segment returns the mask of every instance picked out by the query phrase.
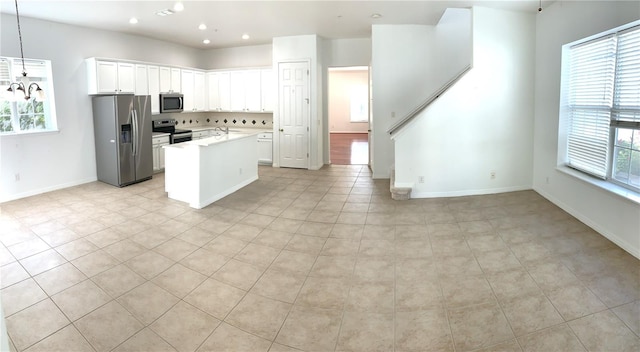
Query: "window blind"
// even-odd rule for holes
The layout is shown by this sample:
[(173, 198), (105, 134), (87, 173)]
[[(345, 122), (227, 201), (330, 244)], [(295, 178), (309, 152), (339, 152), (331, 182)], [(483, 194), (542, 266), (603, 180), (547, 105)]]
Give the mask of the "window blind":
[(568, 98), (569, 110), (567, 145), (568, 165), (575, 168), (601, 178), (606, 178), (609, 154), (609, 142), (611, 111), (614, 89), (614, 77), (616, 65), (616, 38), (612, 35), (570, 47), (570, 62)]
[(0, 59), (0, 86), (8, 86), (11, 82), (11, 76), (10, 72), (9, 61), (5, 59)]
[(613, 117), (612, 125), (619, 127), (625, 127), (638, 128), (640, 123), (640, 83), (640, 42), (640, 27), (634, 27), (620, 33), (617, 40), (617, 56), (615, 82), (615, 91), (613, 103)]

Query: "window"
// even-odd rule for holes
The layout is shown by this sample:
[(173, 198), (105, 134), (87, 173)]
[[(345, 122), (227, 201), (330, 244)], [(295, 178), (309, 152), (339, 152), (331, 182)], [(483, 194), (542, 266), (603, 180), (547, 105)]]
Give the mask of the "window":
[(568, 75), (563, 93), (566, 106), (562, 113), (567, 124), (566, 133), (566, 164), (571, 167), (636, 191), (640, 191), (640, 54), (640, 25), (635, 22), (635, 26), (603, 35), (577, 44), (570, 44), (564, 48), (569, 57), (563, 57), (563, 64), (567, 65)]
[(0, 57), (0, 88), (2, 93), (0, 97), (0, 134), (4, 135), (11, 134), (57, 130), (55, 114), (53, 107), (53, 87), (51, 77), (51, 61), (25, 59), (24, 63), (29, 82), (37, 83), (45, 93), (47, 98), (42, 102), (35, 98), (35, 88), (30, 99), (25, 101), (24, 94), (13, 87), (14, 93), (6, 92), (11, 82), (19, 82), (22, 77), (23, 66), (20, 58)]
[(354, 85), (351, 87), (350, 102), (350, 122), (368, 122), (368, 89), (367, 85)]

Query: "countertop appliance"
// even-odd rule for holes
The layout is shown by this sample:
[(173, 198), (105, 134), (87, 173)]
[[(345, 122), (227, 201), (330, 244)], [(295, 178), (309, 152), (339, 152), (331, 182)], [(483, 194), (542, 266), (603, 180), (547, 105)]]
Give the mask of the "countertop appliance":
[(153, 166), (152, 149), (151, 96), (117, 95), (96, 96), (92, 97), (97, 171), (98, 180), (116, 186), (121, 187), (152, 178)]
[(179, 93), (159, 93), (160, 101), (160, 113), (172, 113), (183, 112), (184, 102), (184, 98), (183, 94)]
[(192, 131), (188, 130), (176, 129), (175, 127), (177, 123), (175, 119), (165, 119), (161, 120), (154, 120), (152, 130), (154, 132), (171, 133), (170, 143), (173, 144), (192, 140)]

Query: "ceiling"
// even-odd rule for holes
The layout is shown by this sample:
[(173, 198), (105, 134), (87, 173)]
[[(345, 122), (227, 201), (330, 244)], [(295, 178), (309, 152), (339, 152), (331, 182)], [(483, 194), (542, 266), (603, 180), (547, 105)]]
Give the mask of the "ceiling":
[[(148, 1), (45, 0), (18, 0), (20, 17), (31, 17), (57, 22), (139, 35), (203, 49), (265, 44), (271, 43), (273, 37), (314, 34), (330, 39), (371, 37), (371, 24), (412, 24), (435, 25), (445, 9), (449, 7), (469, 7), (474, 5), (518, 11), (537, 12), (540, 0), (504, 0), (500, 1), (464, 0), (436, 1), (432, 0), (412, 1), (248, 1), (205, 1), (183, 0), (184, 10), (164, 17), (155, 14), (160, 10), (173, 9), (176, 1)], [(15, 3), (11, 0), (0, 0), (0, 11), (15, 15)], [(138, 24), (129, 24), (130, 17), (138, 18)], [(207, 30), (199, 30), (198, 26), (203, 23), (207, 25)], [(245, 40), (240, 37), (247, 33), (251, 38)], [(203, 44), (203, 39), (210, 39), (210, 44)], [(380, 14), (381, 18), (373, 18), (372, 14)], [(550, 2), (544, 0), (543, 7)]]

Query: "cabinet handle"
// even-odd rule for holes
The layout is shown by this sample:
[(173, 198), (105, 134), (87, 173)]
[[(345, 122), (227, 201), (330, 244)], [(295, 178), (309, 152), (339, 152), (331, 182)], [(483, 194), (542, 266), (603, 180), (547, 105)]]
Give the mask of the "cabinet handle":
[(281, 129), (278, 131), (283, 132), (284, 132), (284, 129)]

